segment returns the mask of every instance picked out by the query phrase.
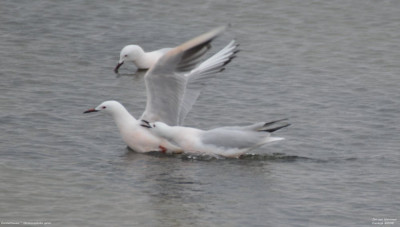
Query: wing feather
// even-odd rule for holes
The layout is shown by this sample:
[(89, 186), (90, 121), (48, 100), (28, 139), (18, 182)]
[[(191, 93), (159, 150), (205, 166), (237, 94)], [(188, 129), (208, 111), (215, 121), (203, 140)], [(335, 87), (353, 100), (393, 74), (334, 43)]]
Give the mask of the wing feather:
[(179, 114), (184, 97), (185, 90), (188, 78), (184, 75), (194, 68), (201, 58), (209, 48), (211, 41), (224, 31), (226, 27), (218, 27), (168, 51), (153, 67), (149, 69), (144, 78), (146, 86), (147, 98), (146, 108), (141, 118), (150, 121), (161, 121), (169, 125), (177, 125), (179, 122)]
[(213, 78), (216, 77), (217, 73), (222, 71), (225, 69), (225, 65), (229, 63), (236, 55), (235, 55), (238, 51), (238, 45), (233, 39), (228, 45), (208, 59), (202, 63), (188, 74), (186, 74), (187, 78), (187, 83), (180, 110), (179, 115), (179, 125), (183, 125), (184, 120), (201, 93), (202, 89), (206, 86), (208, 81)]

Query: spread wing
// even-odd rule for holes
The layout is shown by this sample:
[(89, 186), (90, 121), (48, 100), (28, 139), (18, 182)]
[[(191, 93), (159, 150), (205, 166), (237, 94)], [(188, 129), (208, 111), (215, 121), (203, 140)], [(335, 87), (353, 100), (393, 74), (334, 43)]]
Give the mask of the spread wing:
[(145, 79), (147, 98), (146, 108), (141, 118), (150, 121), (161, 121), (169, 125), (177, 125), (179, 122), (179, 114), (183, 100), (188, 77), (184, 74), (191, 71), (199, 62), (201, 57), (209, 50), (211, 41), (224, 31), (226, 27), (218, 27), (170, 50), (145, 74)]
[(230, 43), (217, 53), (212, 56), (198, 66), (194, 69), (188, 74), (186, 74), (187, 78), (187, 83), (182, 102), (181, 107), (179, 114), (179, 125), (183, 125), (183, 121), (189, 112), (199, 96), (203, 88), (207, 85), (207, 81), (215, 77), (216, 77), (217, 73), (223, 71), (225, 67), (236, 55), (235, 55), (238, 51), (238, 45), (233, 39)]

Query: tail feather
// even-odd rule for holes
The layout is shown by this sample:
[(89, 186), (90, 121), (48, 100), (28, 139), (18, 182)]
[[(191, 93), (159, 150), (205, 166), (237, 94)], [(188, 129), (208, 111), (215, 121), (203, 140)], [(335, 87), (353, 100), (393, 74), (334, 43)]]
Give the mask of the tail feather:
[(267, 127), (274, 124), (279, 122), (286, 121), (289, 119), (285, 118), (283, 119), (282, 119), (274, 121), (268, 122), (263, 125), (263, 127)]
[[(258, 131), (263, 131), (271, 133), (283, 128), (290, 126), (291, 124), (283, 122), (289, 120), (286, 118), (284, 119), (278, 120), (265, 123)], [(280, 125), (276, 126), (277, 123), (281, 123)], [(272, 126), (274, 127), (271, 127)]]
[(274, 128), (262, 130), (260, 131), (265, 131), (271, 133), (280, 129), (290, 126), (292, 124), (286, 123), (285, 125), (279, 126)]

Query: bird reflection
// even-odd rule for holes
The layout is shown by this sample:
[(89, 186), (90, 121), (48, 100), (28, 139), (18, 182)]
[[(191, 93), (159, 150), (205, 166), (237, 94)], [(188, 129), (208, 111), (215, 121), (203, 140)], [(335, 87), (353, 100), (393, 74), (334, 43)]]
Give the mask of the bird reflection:
[(125, 77), (123, 76), (129, 77), (133, 77), (134, 80), (139, 80), (143, 79), (147, 71), (147, 69), (138, 69), (133, 73), (118, 73), (116, 74), (116, 78)]

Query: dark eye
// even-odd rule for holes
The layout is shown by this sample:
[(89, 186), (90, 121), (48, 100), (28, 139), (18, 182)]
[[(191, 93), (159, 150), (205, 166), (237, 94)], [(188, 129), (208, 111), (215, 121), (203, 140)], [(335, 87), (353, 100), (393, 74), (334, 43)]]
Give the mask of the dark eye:
[(127, 55), (127, 54), (123, 56), (125, 57), (129, 56)]
[(153, 127), (156, 127), (155, 123), (154, 125), (153, 123)]
[(102, 109), (106, 109), (106, 106), (102, 106)]

